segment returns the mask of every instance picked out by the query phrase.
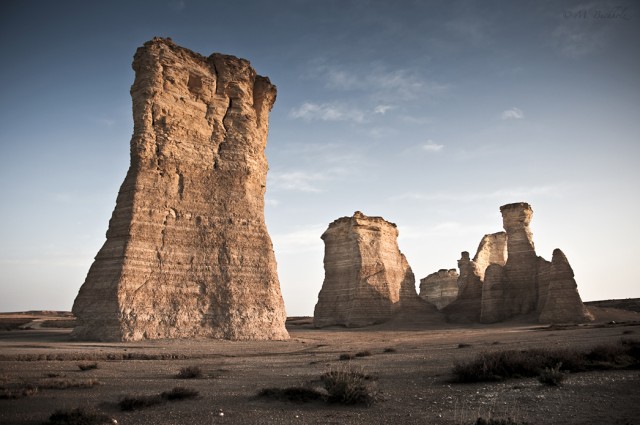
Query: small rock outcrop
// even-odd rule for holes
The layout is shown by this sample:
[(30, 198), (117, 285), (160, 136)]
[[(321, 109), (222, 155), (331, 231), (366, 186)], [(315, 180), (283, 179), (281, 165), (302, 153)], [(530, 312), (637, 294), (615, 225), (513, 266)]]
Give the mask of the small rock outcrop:
[(545, 273), (540, 272), (538, 276), (541, 294), (540, 312), (539, 319), (540, 323), (552, 323), (583, 322), (592, 318), (581, 300), (574, 277), (574, 273), (568, 261), (563, 252), (559, 249), (555, 249), (553, 253), (552, 260)]
[(458, 294), (458, 281), (459, 275), (456, 269), (442, 269), (437, 272), (431, 274), (420, 280), (420, 289), (419, 294), (421, 298), (434, 305), (440, 310), (456, 299)]
[(133, 64), (136, 75), (132, 88), (134, 129), (131, 141), (131, 164), (119, 192), (104, 246), (99, 251), (72, 308), (79, 322), (73, 333), (79, 339), (111, 341), (201, 337), (239, 340), (287, 339), (288, 335), (284, 325), (286, 317), (277, 274), (274, 252), (264, 219), (264, 194), (268, 167), (265, 155), (268, 127), (268, 116), (276, 97), (276, 88), (266, 77), (258, 76), (247, 60), (220, 54), (205, 57), (176, 45), (169, 39), (154, 38), (136, 51)]
[(353, 327), (367, 326), (388, 321), (404, 306), (422, 302), (416, 293), (414, 275), (405, 257), (400, 251), (397, 243), (398, 231), (396, 225), (387, 221), (380, 217), (369, 217), (356, 211), (352, 217), (343, 217), (332, 222), (322, 236), (325, 246), (324, 264), (325, 277), (314, 312), (314, 326), (319, 327), (338, 325)]

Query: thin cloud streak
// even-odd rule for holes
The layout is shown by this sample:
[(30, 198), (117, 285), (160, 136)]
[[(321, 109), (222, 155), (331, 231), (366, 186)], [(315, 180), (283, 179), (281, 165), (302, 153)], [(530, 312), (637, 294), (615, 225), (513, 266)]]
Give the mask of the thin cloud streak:
[(441, 201), (464, 202), (474, 202), (483, 200), (500, 199), (504, 198), (513, 199), (528, 199), (534, 196), (562, 196), (568, 189), (566, 185), (551, 185), (549, 186), (542, 186), (527, 188), (512, 188), (502, 189), (491, 192), (453, 193), (445, 193), (441, 192), (429, 194), (416, 192), (411, 192), (392, 197), (391, 196), (390, 201), (408, 200), (425, 201)]
[(333, 103), (320, 103), (306, 102), (290, 111), (290, 117), (297, 119), (302, 119), (306, 121), (349, 121), (357, 123), (361, 123), (365, 121), (365, 114), (361, 109), (350, 107), (344, 104), (335, 102)]
[(524, 114), (522, 110), (521, 109), (516, 107), (512, 107), (511, 109), (506, 110), (501, 113), (501, 120), (518, 119), (522, 119), (524, 118)]

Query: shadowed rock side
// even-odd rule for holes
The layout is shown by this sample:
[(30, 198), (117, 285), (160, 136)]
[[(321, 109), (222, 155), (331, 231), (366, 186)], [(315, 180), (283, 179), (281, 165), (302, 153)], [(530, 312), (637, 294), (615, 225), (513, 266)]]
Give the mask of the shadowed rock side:
[(405, 257), (400, 251), (397, 244), (398, 231), (396, 225), (386, 221), (380, 217), (369, 217), (357, 211), (352, 217), (343, 217), (332, 222), (322, 236), (325, 244), (325, 254), (324, 259), (325, 277), (314, 312), (314, 326), (319, 327), (337, 325), (352, 327), (366, 326), (387, 321), (402, 308), (423, 303), (416, 293), (414, 275)]
[(456, 299), (458, 295), (458, 279), (459, 275), (456, 269), (442, 269), (437, 272), (431, 274), (420, 280), (420, 290), (419, 294), (421, 298), (434, 305), (439, 310), (443, 308)]
[(492, 234), (488, 234), (483, 237), (479, 245), (473, 260), (470, 260), (468, 251), (462, 252), (458, 265), (460, 272), (458, 280), (458, 297), (447, 305), (442, 311), (446, 314), (449, 321), (456, 322), (478, 322), (481, 316), (483, 281), (486, 269), (491, 263), (504, 265), (507, 259), (506, 244), (506, 234), (502, 232)]
[(553, 253), (551, 264), (547, 273), (539, 275), (540, 285), (541, 291), (546, 291), (545, 301), (541, 306), (539, 320), (542, 323), (548, 323), (581, 322), (593, 319), (582, 302), (582, 301), (577, 289), (573, 271), (564, 254), (560, 249), (555, 249)]
[(98, 253), (72, 308), (79, 321), (73, 333), (77, 338), (110, 341), (200, 337), (234, 339), (286, 339), (285, 316), (272, 245), (264, 220), (264, 195), (268, 165), (264, 153), (268, 129), (268, 116), (276, 97), (276, 89), (266, 77), (258, 76), (247, 60), (216, 54), (205, 57), (178, 46), (168, 39), (155, 38), (137, 50), (133, 64), (136, 76), (132, 88), (134, 129), (131, 141), (131, 164), (118, 196), (104, 245)]

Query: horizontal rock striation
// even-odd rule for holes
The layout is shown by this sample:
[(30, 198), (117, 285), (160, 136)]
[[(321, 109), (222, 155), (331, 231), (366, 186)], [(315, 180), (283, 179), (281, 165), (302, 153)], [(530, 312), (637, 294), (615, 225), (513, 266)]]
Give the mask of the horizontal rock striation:
[(459, 275), (456, 269), (442, 269), (437, 272), (431, 274), (420, 280), (420, 290), (419, 294), (421, 298), (434, 305), (440, 310), (456, 299), (458, 295), (458, 279)]
[(325, 246), (324, 264), (325, 277), (314, 312), (314, 326), (319, 327), (337, 325), (352, 327), (366, 326), (387, 321), (404, 306), (419, 304), (420, 300), (416, 293), (414, 275), (405, 257), (400, 251), (397, 243), (398, 231), (396, 225), (387, 221), (380, 217), (369, 217), (356, 211), (352, 217), (343, 217), (332, 222), (322, 236)]
[(169, 39), (155, 38), (137, 50), (133, 62), (136, 78), (132, 88), (134, 129), (131, 141), (131, 164), (117, 198), (104, 246), (99, 251), (72, 308), (79, 321), (73, 333), (77, 338), (110, 341), (164, 338), (286, 339), (285, 312), (277, 275), (275, 257), (264, 219), (264, 195), (268, 165), (264, 154), (268, 130), (268, 116), (276, 97), (276, 89), (266, 77), (258, 76), (247, 60), (220, 54), (205, 57), (176, 45)]

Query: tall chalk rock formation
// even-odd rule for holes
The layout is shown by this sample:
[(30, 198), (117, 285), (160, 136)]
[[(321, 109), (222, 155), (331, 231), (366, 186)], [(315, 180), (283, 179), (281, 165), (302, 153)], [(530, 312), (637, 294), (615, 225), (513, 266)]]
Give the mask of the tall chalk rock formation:
[(398, 231), (396, 225), (387, 221), (380, 217), (369, 217), (357, 211), (352, 217), (343, 217), (332, 222), (322, 236), (325, 244), (325, 254), (324, 258), (325, 278), (314, 312), (314, 325), (318, 327), (340, 325), (351, 327), (366, 326), (387, 321), (404, 306), (422, 303), (416, 293), (414, 275), (405, 257), (400, 251), (397, 243)]
[(445, 307), (457, 298), (458, 294), (458, 281), (459, 275), (456, 269), (442, 269), (437, 272), (431, 274), (420, 280), (420, 290), (419, 294), (421, 298), (434, 305), (439, 310)]
[(131, 141), (131, 164), (117, 198), (104, 246), (99, 251), (72, 308), (79, 321), (73, 333), (77, 338), (108, 341), (199, 337), (244, 340), (286, 339), (285, 312), (277, 274), (275, 257), (264, 219), (264, 195), (268, 165), (264, 154), (268, 129), (268, 116), (276, 97), (276, 89), (266, 77), (258, 76), (247, 60), (220, 54), (205, 57), (176, 45), (169, 39), (155, 38), (137, 50), (133, 63), (136, 76), (132, 88), (134, 129)]

